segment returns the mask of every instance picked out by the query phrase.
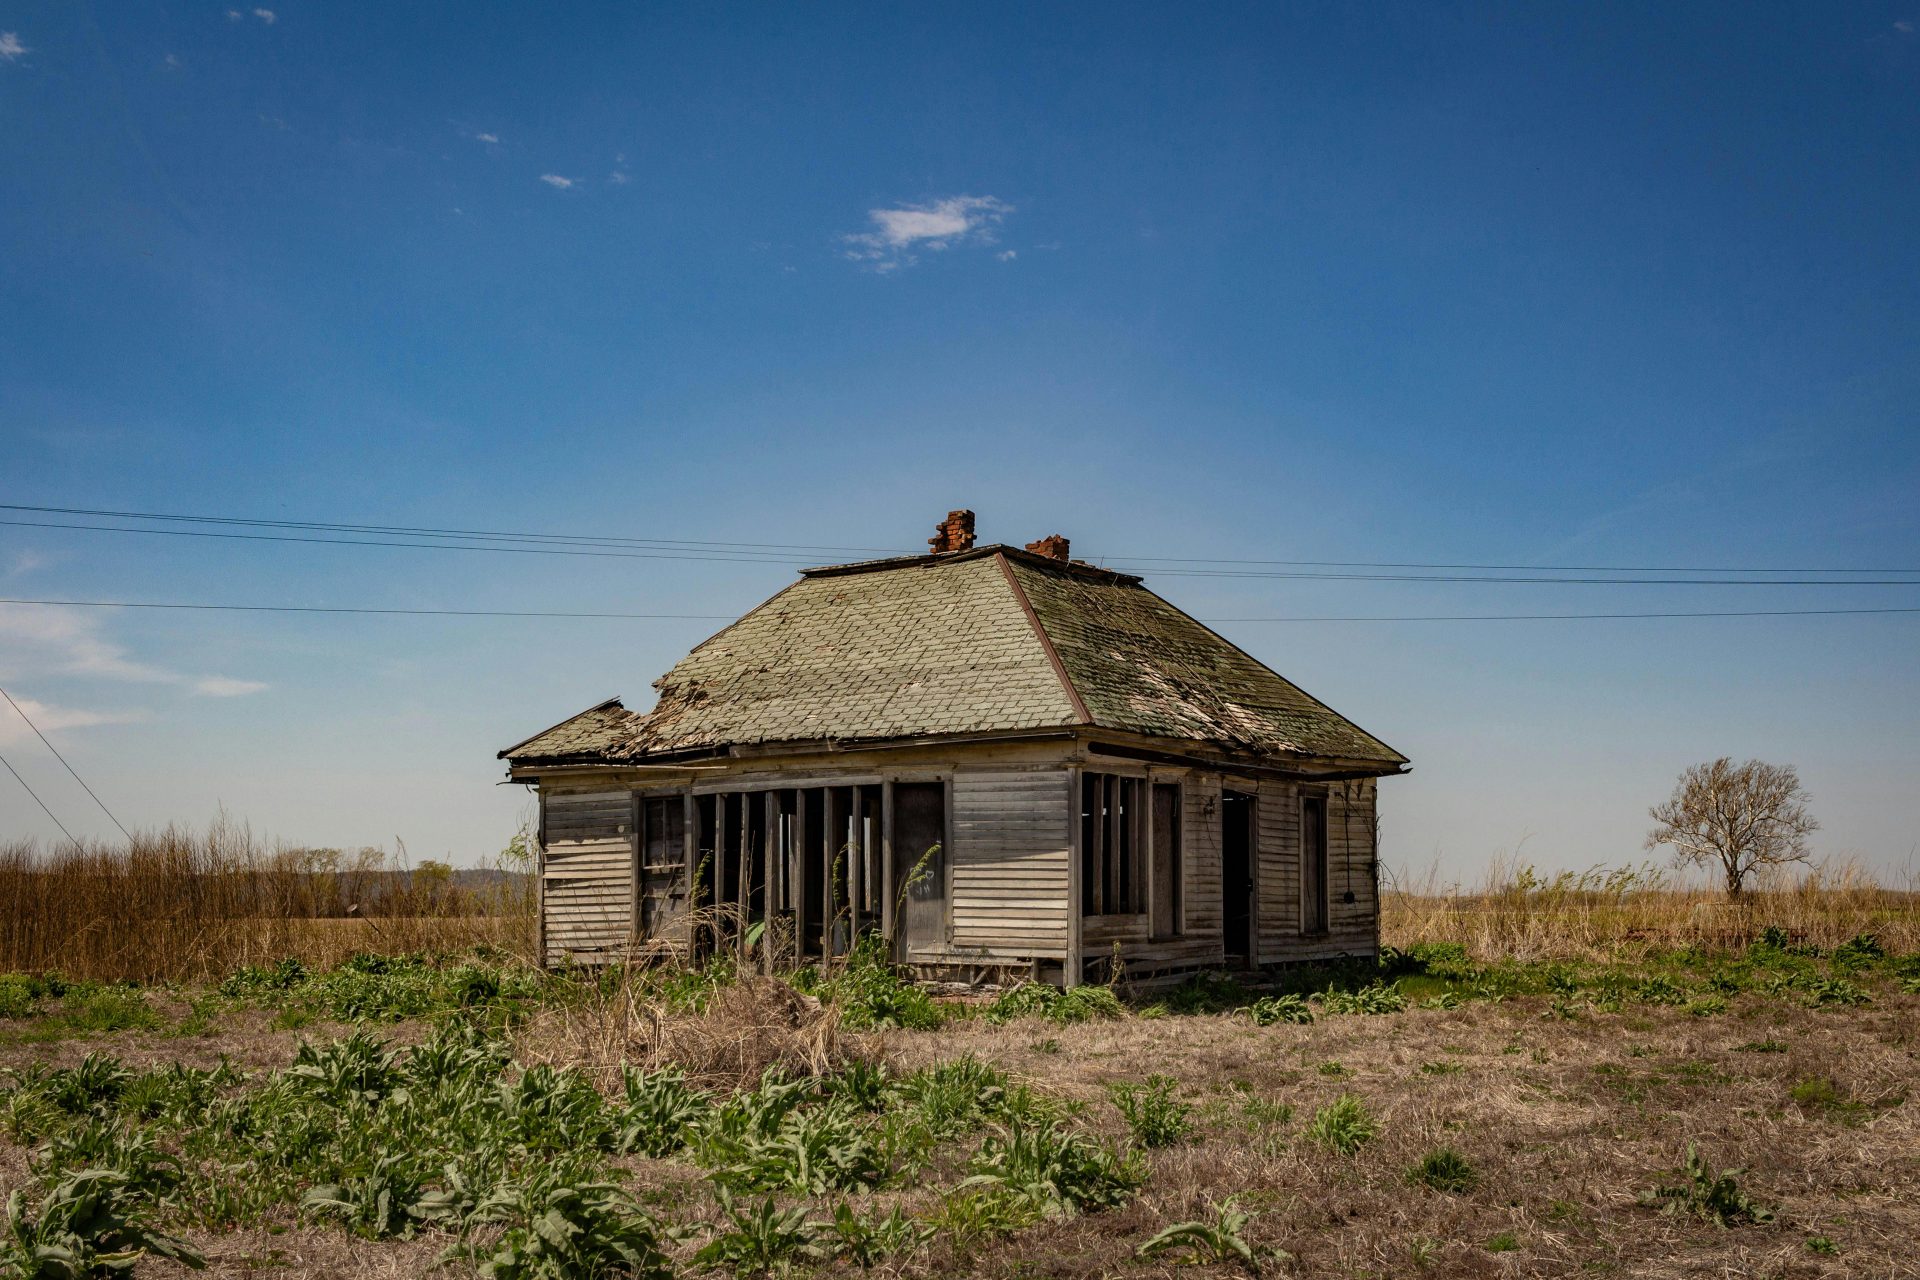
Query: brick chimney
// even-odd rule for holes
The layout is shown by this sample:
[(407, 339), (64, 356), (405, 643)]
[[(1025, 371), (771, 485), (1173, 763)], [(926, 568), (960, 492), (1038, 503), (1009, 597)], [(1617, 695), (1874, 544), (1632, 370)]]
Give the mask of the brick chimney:
[(1062, 535), (1054, 534), (1026, 544), (1026, 551), (1065, 562), (1069, 559), (1069, 540)]
[(950, 511), (945, 519), (936, 527), (936, 535), (928, 541), (933, 555), (972, 550), (975, 542), (975, 514), (972, 510), (960, 509)]

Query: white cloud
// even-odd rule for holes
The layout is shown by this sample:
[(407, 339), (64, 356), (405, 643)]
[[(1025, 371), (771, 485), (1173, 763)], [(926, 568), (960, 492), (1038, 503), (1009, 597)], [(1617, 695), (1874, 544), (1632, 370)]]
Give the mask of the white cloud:
[(631, 180), (630, 174), (618, 169), (614, 169), (608, 176), (607, 180), (610, 184), (617, 185), (627, 185)]
[(476, 140), (488, 144), (498, 144), (500, 140), (499, 136), (490, 132), (486, 132), (474, 135)]
[(556, 174), (548, 173), (540, 176), (540, 181), (561, 190), (569, 189), (575, 185), (576, 180)]
[(272, 10), (264, 8), (254, 8), (251, 13), (263, 23), (271, 25), (278, 19), (276, 13)]
[(17, 33), (9, 31), (0, 33), (0, 59), (10, 62), (19, 58), (30, 52), (29, 48), (22, 43)]
[(995, 255), (997, 259), (1002, 262), (1009, 262), (1014, 261), (1017, 257), (1017, 251), (1009, 249), (1001, 252)]
[(867, 216), (874, 230), (844, 236), (845, 256), (884, 273), (915, 262), (920, 251), (939, 252), (963, 244), (994, 244), (996, 228), (1014, 208), (992, 196), (951, 196), (924, 204), (871, 209)]
[(102, 615), (71, 608), (0, 604), (0, 675), (11, 676), (21, 671), (180, 687), (202, 696), (228, 697), (257, 692), (267, 687), (261, 683), (217, 676), (194, 677), (137, 659), (124, 647), (101, 634)]
[[(41, 732), (50, 734), (61, 730), (140, 722), (146, 718), (144, 713), (129, 711), (100, 711), (54, 705), (16, 694), (14, 700), (25, 714)], [(0, 706), (0, 746), (34, 739), (33, 728), (10, 708)]]
[(238, 22), (242, 20), (244, 16), (240, 10), (231, 8), (226, 11), (226, 18), (231, 22)]
[(244, 696), (263, 691), (270, 686), (263, 682), (214, 676), (196, 679), (192, 685), (194, 692), (203, 696), (226, 698)]

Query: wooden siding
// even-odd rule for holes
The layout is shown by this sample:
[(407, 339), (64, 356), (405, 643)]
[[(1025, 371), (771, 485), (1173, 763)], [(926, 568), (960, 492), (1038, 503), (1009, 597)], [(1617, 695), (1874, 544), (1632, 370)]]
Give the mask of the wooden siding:
[[(1260, 963), (1269, 964), (1374, 953), (1377, 935), (1372, 822), (1376, 794), (1373, 780), (1319, 785), (1269, 780), (1261, 784), (1259, 814), (1260, 905), (1257, 926)], [(1327, 801), (1329, 929), (1311, 937), (1302, 932), (1301, 885), (1301, 796), (1307, 794), (1324, 795)], [(1351, 904), (1342, 900), (1349, 887), (1356, 897)]]
[(605, 960), (629, 943), (633, 929), (634, 821), (634, 792), (624, 787), (610, 790), (547, 792), (542, 797), (543, 821), (542, 893), (546, 964)]
[(994, 769), (956, 769), (952, 785), (951, 936), (954, 947), (1064, 959), (1068, 943), (1069, 819), (1075, 808), (1069, 789), (1071, 774), (1062, 768), (1038, 770)]

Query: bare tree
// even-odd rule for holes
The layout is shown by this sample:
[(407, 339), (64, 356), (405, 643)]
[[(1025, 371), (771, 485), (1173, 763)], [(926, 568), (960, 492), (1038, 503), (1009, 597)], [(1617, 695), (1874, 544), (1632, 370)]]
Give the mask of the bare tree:
[(1673, 845), (1677, 866), (1720, 866), (1729, 898), (1742, 893), (1747, 876), (1758, 867), (1806, 861), (1810, 855), (1806, 837), (1819, 826), (1807, 810), (1807, 796), (1793, 767), (1753, 760), (1737, 765), (1726, 757), (1685, 769), (1670, 799), (1648, 810), (1658, 825), (1646, 838), (1646, 848)]

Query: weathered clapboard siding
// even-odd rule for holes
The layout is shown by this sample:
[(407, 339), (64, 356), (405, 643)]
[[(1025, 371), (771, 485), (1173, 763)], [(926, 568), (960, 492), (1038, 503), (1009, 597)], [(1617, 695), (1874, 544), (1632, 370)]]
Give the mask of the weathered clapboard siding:
[[(1376, 944), (1372, 840), (1373, 782), (1369, 780), (1357, 783), (1307, 784), (1267, 780), (1260, 787), (1260, 865), (1258, 934), (1261, 963), (1268, 964), (1372, 953)], [(1328, 929), (1311, 936), (1302, 933), (1301, 870), (1301, 800), (1310, 794), (1326, 797), (1328, 832)], [(1343, 895), (1351, 888), (1356, 901), (1343, 902)]]
[(545, 791), (542, 796), (542, 882), (545, 959), (547, 964), (605, 959), (630, 943), (633, 923), (634, 792), (624, 788), (591, 791)]
[[(1373, 779), (1331, 785), (1329, 789), (1329, 842), (1330, 922), (1329, 938), (1343, 954), (1372, 954), (1377, 946), (1377, 904), (1373, 821), (1376, 791)], [(1355, 900), (1348, 904), (1342, 896), (1351, 890)]]
[(953, 775), (950, 915), (952, 944), (1045, 957), (1064, 957), (1067, 944), (1069, 818), (1073, 808), (1067, 769), (993, 769), (957, 769)]
[(1222, 785), (1218, 773), (1195, 773), (1188, 776), (1182, 786), (1183, 837), (1186, 885), (1185, 904), (1186, 937), (1211, 940), (1211, 955), (1223, 959), (1221, 936), (1223, 924), (1221, 827), (1218, 814)]

